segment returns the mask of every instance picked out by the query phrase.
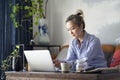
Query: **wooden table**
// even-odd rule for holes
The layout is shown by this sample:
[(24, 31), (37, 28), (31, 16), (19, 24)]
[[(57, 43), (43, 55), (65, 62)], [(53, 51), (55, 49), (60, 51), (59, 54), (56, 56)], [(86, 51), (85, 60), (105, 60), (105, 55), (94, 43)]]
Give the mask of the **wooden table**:
[(120, 73), (111, 73), (107, 74), (109, 73), (105, 74), (86, 74), (72, 73), (68, 73), (54, 72), (6, 72), (7, 78), (6, 76), (6, 80), (120, 80)]

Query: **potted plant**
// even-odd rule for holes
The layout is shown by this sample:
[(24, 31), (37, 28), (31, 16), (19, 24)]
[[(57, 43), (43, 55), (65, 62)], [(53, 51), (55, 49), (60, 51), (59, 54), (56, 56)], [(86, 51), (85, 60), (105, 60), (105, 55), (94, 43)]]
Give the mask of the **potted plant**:
[(13, 51), (14, 52), (11, 52), (9, 56), (5, 57), (7, 58), (5, 59), (1, 62), (1, 64), (0, 68), (2, 72), (0, 79), (0, 80), (4, 80), (6, 76), (5, 75), (5, 71), (8, 71), (10, 67), (11, 68), (14, 70), (15, 69), (15, 65), (17, 61), (18, 57), (20, 57), (19, 52), (19, 48), (20, 48), (18, 44)]

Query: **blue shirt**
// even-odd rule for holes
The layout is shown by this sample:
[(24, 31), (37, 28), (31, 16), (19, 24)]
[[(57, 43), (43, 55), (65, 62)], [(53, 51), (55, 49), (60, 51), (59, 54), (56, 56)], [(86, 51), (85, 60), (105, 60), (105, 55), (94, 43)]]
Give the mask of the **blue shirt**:
[(85, 35), (81, 44), (80, 46), (78, 40), (79, 39), (73, 39), (73, 41), (69, 44), (68, 53), (66, 59), (66, 61), (71, 62), (75, 62), (76, 60), (80, 60), (85, 59), (85, 62), (88, 64), (84, 65), (83, 69), (84, 68), (85, 69), (93, 67), (93, 68), (106, 67), (107, 67), (106, 61), (104, 55), (103, 51), (101, 47), (100, 40), (96, 37), (93, 35), (89, 34), (86, 32), (85, 31)]

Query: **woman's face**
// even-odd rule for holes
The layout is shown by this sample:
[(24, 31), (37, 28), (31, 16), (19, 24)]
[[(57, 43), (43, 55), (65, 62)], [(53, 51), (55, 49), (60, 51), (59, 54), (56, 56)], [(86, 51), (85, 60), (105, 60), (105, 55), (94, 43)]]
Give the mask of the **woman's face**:
[(69, 21), (66, 23), (68, 32), (75, 38), (77, 38), (77, 39), (81, 37), (81, 31), (82, 33), (81, 27), (80, 27), (77, 25), (73, 23), (75, 22)]

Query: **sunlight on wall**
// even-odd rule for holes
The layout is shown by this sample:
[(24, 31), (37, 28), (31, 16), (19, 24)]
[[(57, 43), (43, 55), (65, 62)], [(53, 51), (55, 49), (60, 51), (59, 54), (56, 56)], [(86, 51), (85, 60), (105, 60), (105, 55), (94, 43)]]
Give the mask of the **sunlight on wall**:
[[(120, 30), (119, 32), (120, 26), (119, 28), (120, 22), (120, 18), (119, 16), (120, 10), (119, 6), (120, 8), (120, 1), (118, 0), (101, 0), (101, 2), (99, 2), (91, 3), (92, 6), (85, 6), (84, 10), (87, 10), (85, 16), (86, 24), (87, 28), (86, 26), (87, 31), (94, 34), (99, 37), (102, 43), (110, 43), (112, 44), (119, 43), (115, 41), (117, 37), (118, 39), (120, 36)], [(85, 4), (84, 1), (83, 4)]]
[(86, 31), (99, 37), (102, 43), (111, 44), (115, 44), (120, 43), (120, 14), (119, 16), (120, 10), (120, 0), (49, 0), (49, 9), (47, 14), (48, 16), (48, 23), (50, 28), (49, 29), (51, 41), (51, 43), (66, 44), (71, 40), (72, 40), (72, 38), (68, 33), (65, 26), (66, 26), (65, 23), (66, 18), (71, 14), (74, 14), (77, 9), (82, 9), (84, 12), (85, 17), (84, 17), (86, 24)]

